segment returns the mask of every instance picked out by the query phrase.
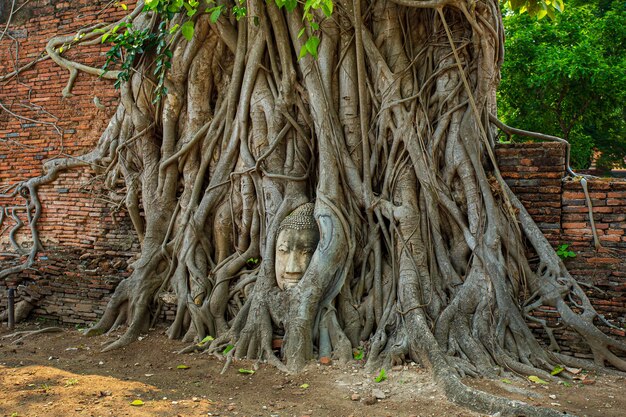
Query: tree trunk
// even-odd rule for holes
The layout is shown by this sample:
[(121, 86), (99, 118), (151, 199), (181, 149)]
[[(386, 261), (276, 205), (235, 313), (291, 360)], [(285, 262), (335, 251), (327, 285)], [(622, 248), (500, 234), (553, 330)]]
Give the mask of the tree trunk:
[[(102, 318), (87, 334), (97, 334), (128, 323), (125, 335), (106, 349), (130, 344), (150, 324), (161, 293), (174, 292), (178, 309), (168, 336), (198, 342), (212, 335), (211, 351), (234, 345), (229, 357), (267, 360), (283, 369), (298, 371), (312, 358), (328, 356), (348, 362), (354, 349), (366, 345), (368, 364), (373, 370), (411, 359), (430, 367), (451, 399), (487, 414), (562, 415), (474, 391), (460, 384), (461, 376), (496, 376), (505, 370), (550, 379), (555, 364), (581, 365), (580, 361), (547, 350), (536, 341), (525, 322), (540, 305), (555, 307), (563, 323), (578, 331), (593, 349), (596, 368), (609, 364), (626, 372), (626, 363), (608, 348), (625, 349), (625, 345), (602, 334), (592, 323), (597, 313), (499, 173), (494, 156), (494, 127), (489, 121), (496, 110), (495, 95), (503, 53), (503, 30), (497, 1), (476, 2), (399, 0), (370, 3), (338, 1), (331, 18), (315, 17), (321, 23), (319, 56), (297, 58), (308, 35), (299, 37), (304, 21), (300, 8), (288, 13), (271, 2), (247, 1), (247, 17), (237, 21), (224, 14), (213, 24), (208, 14), (196, 15), (193, 40), (173, 36), (171, 67), (164, 82), (168, 93), (155, 105), (153, 85), (154, 52), (147, 51), (128, 82), (121, 85), (122, 100), (94, 155), (113, 185), (122, 177), (127, 207), (143, 247), (131, 276), (119, 285)], [(305, 202), (314, 202), (320, 241), (299, 284), (281, 291), (277, 286), (275, 270), (276, 242), (282, 221)], [(135, 24), (157, 32), (161, 17), (147, 13), (132, 16)], [(540, 258), (538, 269), (530, 266), (524, 241), (528, 241)], [(274, 338), (283, 338), (280, 356), (272, 348)], [(169, 26), (182, 23), (181, 17), (166, 21)]]

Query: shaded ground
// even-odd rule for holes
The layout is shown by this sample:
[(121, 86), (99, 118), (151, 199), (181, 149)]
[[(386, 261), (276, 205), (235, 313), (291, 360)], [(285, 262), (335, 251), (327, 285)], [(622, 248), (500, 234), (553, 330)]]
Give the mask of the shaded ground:
[[(100, 353), (101, 345), (118, 336), (82, 337), (78, 330), (68, 328), (62, 332), (35, 335), (15, 345), (12, 338), (0, 338), (0, 416), (11, 416), (281, 416), (458, 416), (468, 417), (480, 415), (460, 408), (446, 401), (433, 384), (428, 373), (414, 364), (387, 371), (387, 380), (376, 384), (375, 375), (365, 373), (361, 362), (345, 366), (311, 364), (304, 373), (294, 376), (284, 374), (271, 367), (261, 364), (254, 374), (239, 373), (239, 369), (254, 369), (254, 362), (235, 362), (224, 375), (219, 375), (224, 363), (217, 358), (202, 354), (178, 355), (174, 353), (187, 345), (169, 340), (157, 329), (130, 346), (113, 352)], [(571, 387), (555, 384), (539, 385), (520, 378), (507, 378), (506, 381), (470, 380), (468, 384), (484, 390), (539, 405), (550, 406), (582, 416), (621, 417), (626, 415), (626, 380), (614, 377), (597, 377), (586, 376), (585, 384), (574, 380)], [(37, 328), (32, 322), (16, 330)], [(142, 406), (130, 405), (135, 400), (144, 401)], [(9, 334), (3, 326), (0, 336)], [(188, 369), (179, 369), (179, 365), (186, 365)]]

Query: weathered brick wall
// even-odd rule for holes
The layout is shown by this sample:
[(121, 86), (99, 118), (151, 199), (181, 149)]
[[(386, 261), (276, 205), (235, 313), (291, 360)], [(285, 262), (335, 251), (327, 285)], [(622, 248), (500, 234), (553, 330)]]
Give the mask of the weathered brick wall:
[(530, 214), (537, 223), (551, 243), (556, 243), (559, 239), (562, 206), (561, 200), (562, 180), (565, 174), (565, 149), (560, 143), (516, 143), (497, 146), (496, 155), (501, 172), (514, 193), (518, 196)]
[[(124, 210), (120, 210), (102, 195), (99, 179), (88, 170), (65, 173), (55, 182), (41, 189), (40, 196), (44, 209), (39, 225), (41, 241), (45, 247), (34, 268), (0, 283), (0, 311), (4, 309), (6, 287), (21, 282), (37, 282), (28, 288), (33, 296), (40, 299), (40, 306), (34, 314), (72, 323), (92, 321), (100, 314), (115, 283), (127, 275), (127, 263), (139, 251), (136, 239)], [(47, 58), (15, 77), (2, 79), (0, 85), (0, 192), (20, 181), (40, 174), (43, 161), (62, 155), (80, 155), (92, 149), (116, 108), (118, 93), (112, 87), (112, 82), (79, 73), (71, 97), (61, 97), (70, 73)], [(42, 56), (49, 39), (56, 35), (74, 34), (81, 28), (103, 21), (115, 21), (126, 13), (108, 1), (84, 0), (68, 2), (32, 0), (12, 20), (6, 34), (0, 42), (0, 78)], [(89, 66), (100, 67), (105, 62), (106, 45), (96, 45), (72, 49), (64, 55)], [(1, 253), (14, 252), (7, 235), (16, 223), (9, 217), (0, 228), (0, 266), (4, 267), (22, 261)], [(17, 206), (17, 216), (28, 225), (23, 198), (0, 198), (0, 209), (6, 209), (10, 215)], [(18, 244), (27, 250), (33, 242), (27, 225), (17, 233)], [(8, 10), (0, 18), (6, 23)], [(101, 106), (97, 108), (94, 102), (96, 97)]]
[(572, 274), (582, 283), (592, 285), (597, 288), (589, 290), (593, 302), (597, 309), (613, 322), (621, 325), (622, 329), (606, 329), (616, 335), (624, 336), (626, 327), (626, 180), (597, 179), (588, 181), (589, 196), (593, 209), (593, 216), (601, 248), (597, 251), (594, 245), (592, 231), (585, 196), (579, 181), (569, 181), (564, 183), (561, 241), (570, 245), (570, 249), (578, 255), (574, 258), (569, 258), (564, 262)]
[[(588, 208), (580, 180), (561, 180), (565, 175), (565, 150), (563, 145), (556, 143), (524, 143), (503, 145), (497, 148), (497, 156), (504, 178), (518, 196), (554, 247), (564, 244), (577, 256), (564, 259), (564, 263), (572, 275), (580, 282), (596, 308), (608, 321), (620, 328), (613, 328), (598, 320), (597, 324), (606, 332), (624, 338), (626, 326), (626, 179), (588, 179), (588, 191), (593, 210), (593, 217), (602, 249), (595, 250)], [(557, 329), (555, 334), (564, 352), (568, 352), (580, 357), (590, 357), (588, 350), (577, 334)], [(558, 326), (558, 315), (545, 306), (536, 316), (546, 319), (552, 326)], [(532, 324), (536, 332), (545, 338), (545, 333), (540, 325)]]

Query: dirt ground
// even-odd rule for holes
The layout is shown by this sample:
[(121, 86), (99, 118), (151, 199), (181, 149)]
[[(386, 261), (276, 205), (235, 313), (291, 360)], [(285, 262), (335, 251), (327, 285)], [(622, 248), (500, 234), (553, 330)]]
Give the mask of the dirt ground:
[[(175, 354), (186, 344), (166, 339), (163, 329), (156, 329), (130, 346), (113, 352), (101, 353), (102, 345), (120, 335), (84, 338), (77, 329), (66, 328), (62, 332), (35, 335), (15, 344), (16, 338), (7, 338), (8, 332), (4, 326), (0, 331), (0, 416), (11, 416), (281, 416), (459, 416), (468, 417), (480, 415), (448, 403), (432, 382), (429, 373), (414, 364), (387, 370), (387, 379), (378, 383), (374, 381), (376, 375), (365, 373), (362, 363), (356, 362), (347, 366), (311, 364), (303, 373), (289, 376), (261, 363), (253, 374), (238, 371), (255, 369), (255, 363), (243, 361), (232, 364), (224, 375), (219, 375), (224, 362), (206, 354)], [(512, 377), (501, 380), (468, 380), (468, 384), (490, 392), (538, 405), (553, 407), (579, 416), (626, 417), (626, 380), (619, 377), (596, 377), (589, 374), (585, 382), (575, 381), (569, 386), (554, 384), (535, 384), (525, 379)], [(37, 329), (37, 324), (20, 325), (16, 330)], [(138, 399), (143, 405), (133, 405)]]

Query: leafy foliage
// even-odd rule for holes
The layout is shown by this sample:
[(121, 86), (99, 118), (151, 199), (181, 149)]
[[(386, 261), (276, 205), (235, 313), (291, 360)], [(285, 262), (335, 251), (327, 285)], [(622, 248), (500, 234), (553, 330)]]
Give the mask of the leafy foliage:
[[(237, 0), (229, 10), (224, 4), (217, 5), (214, 0), (146, 0), (143, 10), (157, 13), (160, 18), (158, 30), (153, 31), (148, 28), (140, 30), (134, 29), (130, 23), (121, 23), (102, 35), (101, 40), (113, 44), (107, 55), (107, 59), (103, 67), (103, 71), (120, 62), (121, 69), (114, 88), (120, 88), (121, 84), (130, 80), (131, 70), (137, 58), (150, 51), (155, 53), (153, 74), (156, 78), (155, 97), (153, 101), (157, 102), (168, 92), (164, 84), (166, 71), (171, 67), (172, 53), (167, 46), (179, 32), (188, 41), (193, 40), (194, 28), (194, 17), (199, 13), (209, 13), (211, 22), (215, 23), (228, 10), (237, 21), (248, 16), (248, 11), (245, 0)], [(309, 54), (317, 59), (318, 52), (320, 24), (316, 20), (314, 11), (319, 10), (327, 17), (331, 16), (334, 6), (332, 0), (306, 0), (303, 5), (303, 27), (298, 36), (308, 35), (304, 44), (299, 53), (299, 60)], [(291, 11), (295, 10), (299, 3), (295, 0), (275, 0), (277, 6)], [(171, 21), (178, 15), (183, 15), (186, 19), (183, 23), (171, 25)], [(117, 2), (116, 5), (127, 11), (126, 4)], [(201, 1), (208, 6), (202, 10)], [(258, 16), (254, 18), (258, 26)]]
[(572, 165), (576, 168), (587, 168), (592, 160), (594, 149), (601, 151), (598, 167), (609, 167), (615, 164), (623, 165), (623, 159), (626, 154), (626, 106), (626, 33), (623, 29), (626, 25), (626, 5), (619, 1), (590, 2), (579, 0), (569, 4), (565, 11), (555, 16), (554, 20), (536, 20), (526, 15), (506, 14), (504, 18), (506, 33), (506, 57), (502, 70), (502, 82), (499, 94), (499, 108), (501, 116), (507, 123), (524, 129), (544, 132), (565, 138), (572, 144)]
[(521, 13), (520, 14), (526, 13), (531, 17), (536, 17), (541, 20), (546, 15), (553, 19), (556, 17), (557, 12), (562, 12), (565, 8), (563, 0), (509, 0), (505, 3), (508, 9)]
[[(146, 50), (154, 48), (157, 43), (158, 36), (147, 29), (139, 30), (134, 30), (131, 24), (127, 23), (121, 23), (102, 35), (102, 42), (108, 42), (112, 43), (112, 47), (106, 54), (107, 59), (103, 67), (103, 71), (108, 70), (114, 63), (121, 62), (120, 72), (117, 80), (115, 84), (115, 88), (119, 88), (123, 82), (129, 81), (131, 74), (131, 69), (135, 62), (136, 58), (140, 55), (144, 54)], [(118, 33), (119, 29), (124, 30)]]
[(558, 247), (556, 252), (558, 256), (562, 259), (564, 259), (576, 257), (576, 253), (571, 250), (569, 250), (569, 245), (567, 244), (563, 244)]

